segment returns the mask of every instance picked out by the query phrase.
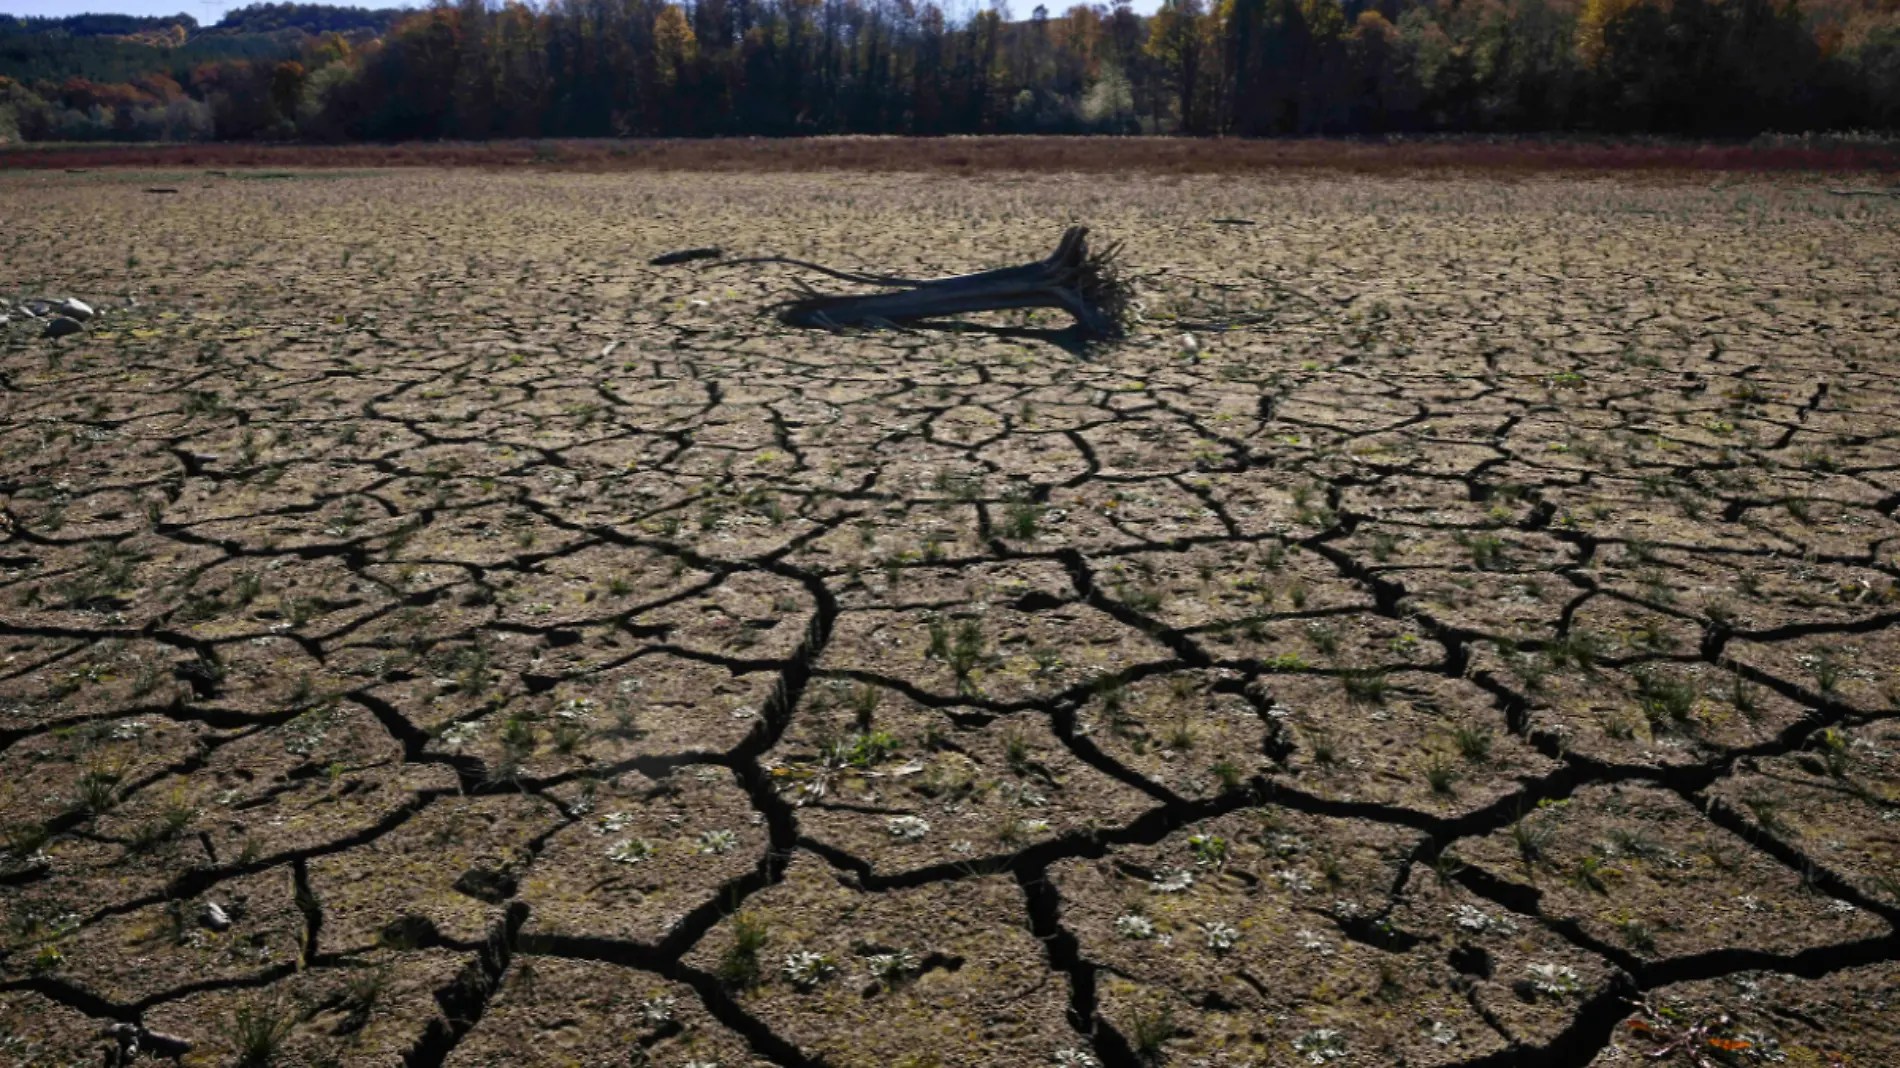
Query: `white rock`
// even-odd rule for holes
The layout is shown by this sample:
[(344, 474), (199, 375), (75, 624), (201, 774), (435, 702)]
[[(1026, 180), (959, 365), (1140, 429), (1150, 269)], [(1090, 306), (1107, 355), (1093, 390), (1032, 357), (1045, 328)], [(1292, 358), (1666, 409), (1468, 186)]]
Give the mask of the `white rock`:
[(1194, 355), (1201, 351), (1201, 344), (1198, 338), (1192, 333), (1183, 333), (1178, 340), (1178, 346), (1184, 355)]
[(81, 322), (89, 320), (96, 315), (95, 310), (88, 304), (76, 298), (66, 298), (53, 304), (54, 310)]
[(221, 932), (231, 928), (232, 922), (226, 912), (216, 902), (206, 902), (200, 922), (214, 932)]

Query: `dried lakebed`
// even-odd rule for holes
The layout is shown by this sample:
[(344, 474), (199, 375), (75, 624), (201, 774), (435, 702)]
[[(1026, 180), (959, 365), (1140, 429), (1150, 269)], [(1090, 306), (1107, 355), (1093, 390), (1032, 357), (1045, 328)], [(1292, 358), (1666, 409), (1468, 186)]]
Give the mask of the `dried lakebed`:
[[(101, 314), (59, 341), (16, 321), (0, 353), (0, 1061), (92, 1065), (115, 1043), (212, 1064), (602, 1065), (1611, 1065), (1649, 1054), (1812, 1065), (1900, 1063), (1900, 588), (1899, 203), (1804, 184), (1530, 181), (505, 175), (422, 171), (398, 174), (6, 175), (0, 296), (80, 296)], [(647, 267), (652, 255), (701, 243), (917, 277), (1036, 258), (1070, 221), (1121, 241), (1148, 323), (1126, 341), (1079, 350), (1046, 315), (904, 334), (792, 331), (759, 310), (793, 291), (794, 268)]]

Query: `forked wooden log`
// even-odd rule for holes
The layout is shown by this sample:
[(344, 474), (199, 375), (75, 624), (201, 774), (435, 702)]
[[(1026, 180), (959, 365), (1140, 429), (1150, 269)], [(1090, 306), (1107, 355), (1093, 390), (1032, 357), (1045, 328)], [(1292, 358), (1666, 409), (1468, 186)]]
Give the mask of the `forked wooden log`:
[(1119, 244), (1091, 254), (1087, 246), (1087, 227), (1070, 227), (1051, 256), (1033, 263), (938, 279), (921, 280), (844, 272), (781, 256), (729, 261), (734, 264), (771, 262), (797, 265), (848, 281), (888, 287), (895, 291), (863, 295), (814, 294), (778, 305), (781, 320), (794, 326), (836, 329), (851, 327), (884, 327), (947, 316), (1023, 308), (1047, 308), (1068, 312), (1085, 334), (1100, 337), (1120, 337), (1132, 317), (1132, 289), (1116, 270), (1115, 257)]

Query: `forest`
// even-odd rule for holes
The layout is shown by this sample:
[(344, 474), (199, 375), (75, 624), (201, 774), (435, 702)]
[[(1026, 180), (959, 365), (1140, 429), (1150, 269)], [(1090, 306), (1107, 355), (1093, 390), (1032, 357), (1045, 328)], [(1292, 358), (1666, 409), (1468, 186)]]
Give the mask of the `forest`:
[(866, 134), (1158, 134), (1259, 137), (1455, 133), (1577, 133), (1738, 138), (1769, 132), (1888, 130), (1900, 125), (1900, 0), (1219, 0), (1167, 0), (1150, 16), (1119, 3), (1014, 13), (1006, 3), (966, 10), (901, 0), (548, 0), (543, 6), (469, 0), (413, 12), (259, 3), (202, 28), (191, 18), (0, 19), (0, 141), (366, 140)]

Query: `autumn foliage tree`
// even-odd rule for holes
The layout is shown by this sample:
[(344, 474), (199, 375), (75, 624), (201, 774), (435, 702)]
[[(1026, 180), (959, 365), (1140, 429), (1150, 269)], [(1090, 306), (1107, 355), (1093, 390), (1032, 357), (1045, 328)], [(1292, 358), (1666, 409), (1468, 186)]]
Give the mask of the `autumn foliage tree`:
[[(1033, 8), (1019, 20), (1004, 7), (981, 7), (960, 18), (926, 0), (455, 0), (419, 12), (372, 13), (289, 4), (250, 8), (225, 31), (269, 56), (179, 62), (216, 34), (198, 33), (187, 47), (114, 43), (115, 71), (134, 53), (153, 57), (147, 68), (114, 81), (71, 71), (58, 78), (15, 78), (0, 105), (0, 136), (302, 138), (306, 139), (1137, 132), (1256, 136), (1449, 131), (1597, 131), (1739, 136), (1765, 131), (1900, 125), (1900, 1), (1886, 0), (1167, 0), (1149, 17), (1124, 4)], [(166, 41), (165, 26), (133, 21), (137, 41)], [(274, 27), (271, 38), (241, 37), (246, 26)]]

